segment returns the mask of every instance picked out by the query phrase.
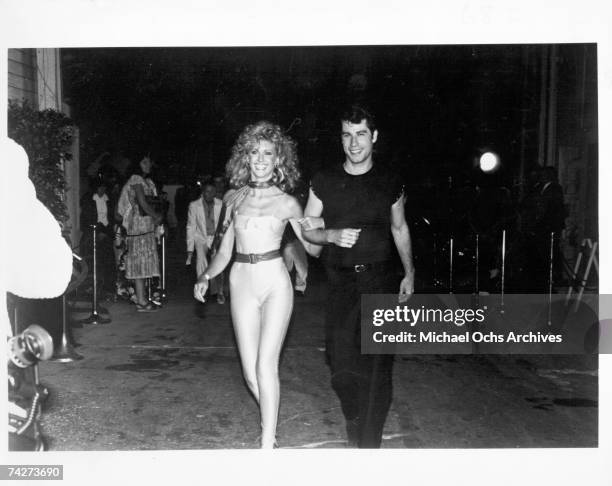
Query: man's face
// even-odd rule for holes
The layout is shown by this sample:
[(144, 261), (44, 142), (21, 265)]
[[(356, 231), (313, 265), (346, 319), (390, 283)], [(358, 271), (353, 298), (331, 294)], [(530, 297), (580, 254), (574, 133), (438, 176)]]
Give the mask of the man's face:
[(378, 132), (375, 129), (373, 134), (368, 127), (364, 118), (360, 123), (356, 124), (346, 121), (342, 121), (342, 141), (343, 149), (346, 155), (347, 160), (354, 164), (359, 164), (371, 161), (373, 146), (377, 139)]
[(206, 185), (204, 188), (203, 193), (203, 197), (205, 201), (209, 203), (213, 201), (216, 194), (216, 191), (214, 186), (210, 185)]
[(106, 186), (102, 185), (101, 185), (97, 187), (96, 191), (99, 197), (102, 197), (106, 192)]
[(223, 198), (222, 197), (225, 191), (225, 182), (223, 178), (215, 178), (214, 180), (214, 184), (216, 191), (217, 197)]

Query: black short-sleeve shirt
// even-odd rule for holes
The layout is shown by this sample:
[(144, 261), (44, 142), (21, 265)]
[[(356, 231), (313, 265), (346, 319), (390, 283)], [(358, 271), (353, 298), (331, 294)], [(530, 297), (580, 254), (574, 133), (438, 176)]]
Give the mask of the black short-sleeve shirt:
[(323, 203), (322, 215), (327, 229), (362, 228), (357, 243), (351, 248), (344, 248), (334, 245), (328, 245), (324, 248), (323, 257), (325, 264), (333, 266), (346, 266), (387, 261), (392, 257), (393, 243), (390, 229), (391, 221), (391, 206), (398, 200), (402, 193), (402, 184), (396, 175), (374, 166), (366, 173), (359, 175), (348, 174), (341, 165), (315, 174), (311, 182), (311, 187), (314, 193)]

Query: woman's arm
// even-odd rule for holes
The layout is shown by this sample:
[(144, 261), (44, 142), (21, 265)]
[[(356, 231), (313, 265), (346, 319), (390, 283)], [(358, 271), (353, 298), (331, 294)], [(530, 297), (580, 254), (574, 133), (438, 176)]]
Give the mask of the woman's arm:
[(161, 215), (155, 212), (151, 206), (147, 203), (143, 188), (141, 184), (135, 184), (133, 185), (135, 192), (136, 198), (139, 205), (145, 212), (145, 213), (153, 218), (155, 222), (155, 224), (159, 224), (161, 221)]
[(198, 280), (194, 286), (194, 298), (202, 302), (205, 302), (204, 297), (208, 288), (209, 280), (210, 280), (220, 274), (228, 264), (231, 258), (234, 244), (235, 236), (233, 224), (230, 224), (223, 238), (218, 251), (214, 256), (206, 269), (202, 274), (198, 276)]
[(302, 228), (300, 221), (303, 217), (303, 211), (297, 200), (293, 196), (289, 196), (289, 201), (287, 205), (289, 212), (289, 221), (297, 237), (304, 247), (307, 253), (314, 257), (319, 257), (322, 247), (305, 240), (302, 234)]
[[(208, 275), (211, 279), (222, 273), (225, 268), (228, 264), (232, 255), (235, 237), (234, 225), (230, 224), (221, 242), (219, 249), (206, 269), (204, 273)], [(198, 277), (198, 280), (204, 279), (203, 274)]]

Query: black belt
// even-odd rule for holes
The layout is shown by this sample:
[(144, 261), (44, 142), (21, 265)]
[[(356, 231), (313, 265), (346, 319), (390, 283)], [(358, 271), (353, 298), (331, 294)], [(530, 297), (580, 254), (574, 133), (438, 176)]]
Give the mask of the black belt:
[(258, 263), (258, 262), (280, 258), (281, 256), (280, 250), (274, 250), (259, 254), (249, 254), (235, 253), (235, 261), (240, 262), (254, 264)]
[(377, 262), (371, 263), (357, 264), (349, 266), (334, 266), (332, 267), (334, 270), (351, 272), (358, 273), (375, 270), (387, 269), (389, 265), (389, 262), (386, 261), (382, 262)]

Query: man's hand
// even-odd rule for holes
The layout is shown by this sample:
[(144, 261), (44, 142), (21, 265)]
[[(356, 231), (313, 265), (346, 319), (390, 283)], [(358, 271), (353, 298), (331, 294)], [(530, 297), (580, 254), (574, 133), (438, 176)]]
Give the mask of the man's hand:
[(195, 299), (203, 303), (205, 303), (205, 299), (204, 297), (208, 288), (209, 283), (207, 279), (203, 278), (202, 280), (198, 280), (196, 284), (194, 286), (194, 292), (193, 294)]
[(398, 302), (401, 303), (407, 302), (414, 291), (414, 274), (410, 274), (405, 276), (402, 280), (400, 284), (399, 294), (398, 298)]
[(185, 265), (188, 266), (191, 264), (193, 253), (192, 251), (188, 251), (187, 253), (187, 257)]
[(354, 246), (358, 239), (360, 234), (361, 229), (347, 228), (342, 229), (333, 229), (327, 230), (327, 239), (329, 243), (334, 244), (341, 247), (350, 248)]

